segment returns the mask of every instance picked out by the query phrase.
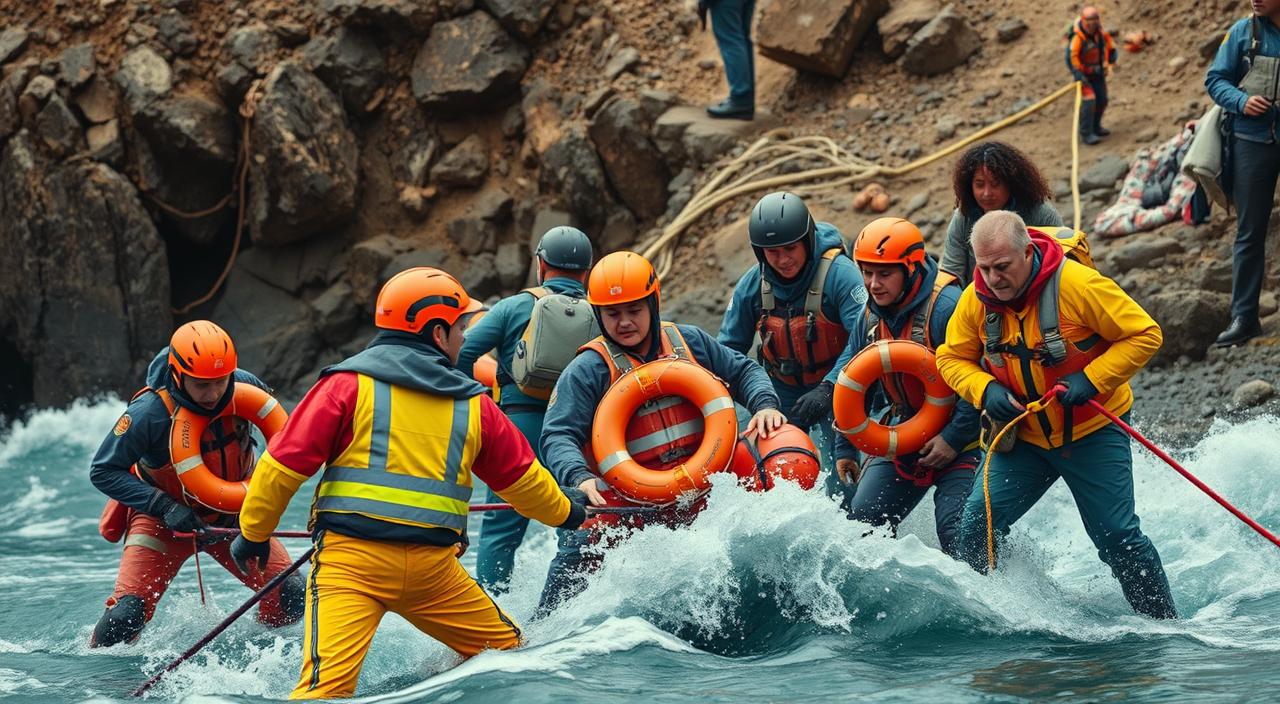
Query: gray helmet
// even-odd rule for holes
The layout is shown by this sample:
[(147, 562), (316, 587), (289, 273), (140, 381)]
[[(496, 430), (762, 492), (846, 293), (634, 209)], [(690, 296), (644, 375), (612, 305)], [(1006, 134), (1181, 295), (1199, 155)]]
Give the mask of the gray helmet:
[(803, 240), (812, 245), (815, 234), (815, 223), (809, 211), (800, 197), (792, 193), (779, 191), (767, 195), (760, 199), (753, 209), (749, 224), (749, 238), (753, 247), (762, 248), (778, 247)]
[(586, 234), (577, 228), (566, 226), (558, 226), (547, 231), (540, 240), (534, 255), (553, 267), (566, 270), (585, 271), (591, 268), (593, 261), (592, 245)]

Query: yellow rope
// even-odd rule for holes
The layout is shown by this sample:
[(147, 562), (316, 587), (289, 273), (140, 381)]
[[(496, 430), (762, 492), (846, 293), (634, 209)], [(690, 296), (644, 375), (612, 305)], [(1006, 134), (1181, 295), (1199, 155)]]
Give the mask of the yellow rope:
[(1041, 412), (1056, 397), (1053, 390), (1041, 398), (1026, 404), (1026, 409), (1003, 427), (987, 445), (984, 449), (984, 458), (982, 470), (983, 478), (983, 490), (986, 516), (987, 554), (989, 571), (994, 571), (996, 567), (996, 558), (993, 519), (989, 487), (989, 468), (992, 457), (995, 453), (993, 448), (997, 447), (1006, 433), (1016, 428), (1021, 421), (1029, 415)]
[[(901, 176), (952, 154), (1043, 109), (1075, 88), (1079, 92), (1078, 84), (1074, 82), (1063, 86), (1036, 103), (973, 133), (933, 153), (902, 166), (892, 167), (859, 158), (829, 138), (819, 135), (793, 136), (788, 128), (778, 128), (763, 134), (740, 155), (725, 165), (691, 199), (657, 238), (642, 249), (641, 254), (654, 263), (660, 277), (668, 274), (675, 261), (674, 252), (679, 236), (704, 214), (735, 198), (764, 190), (806, 184), (805, 191), (812, 193), (872, 179)], [(802, 159), (817, 160), (829, 165), (766, 176)], [(1073, 190), (1077, 188), (1073, 165)], [(1077, 205), (1077, 230), (1080, 210)]]
[(1080, 117), (1082, 102), (1082, 81), (1075, 81), (1075, 108), (1073, 116), (1072, 141), (1072, 162), (1071, 183), (1074, 213), (1073, 220), (1073, 229), (1080, 230), (1082, 218), (1078, 178), (1079, 168), (1079, 139)]

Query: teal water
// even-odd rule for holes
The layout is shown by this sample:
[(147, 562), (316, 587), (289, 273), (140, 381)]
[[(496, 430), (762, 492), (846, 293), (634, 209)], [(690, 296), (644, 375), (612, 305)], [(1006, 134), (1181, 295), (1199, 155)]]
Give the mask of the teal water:
[[(1132, 615), (1105, 566), (1098, 562), (1065, 488), (1057, 485), (1014, 530), (1014, 550), (995, 577), (981, 577), (937, 551), (928, 499), (908, 520), (898, 540), (879, 534), (867, 537), (823, 498), (788, 488), (760, 496), (718, 483), (707, 510), (690, 530), (646, 530), (614, 552), (586, 592), (549, 618), (526, 628), (529, 645), (521, 651), (486, 653), (464, 663), (397, 617), (386, 618), (366, 662), (360, 692), (372, 702), (763, 701), (1166, 701), (1231, 702), (1276, 699), (1280, 672), (1280, 553), (1150, 455), (1135, 454), (1138, 505), (1143, 524), (1164, 558), (1183, 621), (1155, 622)], [(89, 650), (87, 638), (111, 590), (120, 548), (96, 535), (102, 498), (87, 481), (87, 461), (120, 412), (120, 402), (99, 402), (39, 413), (0, 434), (0, 699), (6, 702), (127, 701), (131, 689), (201, 636), (250, 594), (210, 560), (202, 562), (211, 603), (202, 607), (191, 561), (178, 576), (138, 644), (103, 650)], [(301, 626), (271, 631), (246, 617), (151, 692), (150, 702), (259, 702), (287, 697), (300, 667)], [(1280, 419), (1219, 426), (1184, 458), (1190, 468), (1266, 525), (1280, 528)], [(512, 592), (499, 600), (518, 619), (529, 621), (554, 546), (550, 531), (539, 530), (521, 551)], [(302, 527), (310, 494), (305, 488), (290, 507), (282, 528)], [(295, 556), (306, 541), (288, 541)]]

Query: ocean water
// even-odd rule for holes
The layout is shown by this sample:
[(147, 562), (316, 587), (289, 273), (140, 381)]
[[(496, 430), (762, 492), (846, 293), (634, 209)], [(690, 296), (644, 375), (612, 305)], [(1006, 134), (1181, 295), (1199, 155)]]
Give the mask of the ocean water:
[[(755, 495), (718, 482), (707, 509), (689, 530), (652, 529), (637, 535), (611, 554), (587, 591), (541, 622), (529, 623), (555, 543), (549, 530), (534, 530), (518, 556), (513, 591), (498, 600), (526, 626), (527, 648), (486, 653), (464, 662), (393, 615), (384, 620), (365, 665), (359, 692), (367, 702), (778, 701), (1172, 701), (1275, 701), (1280, 683), (1280, 553), (1149, 454), (1136, 452), (1135, 475), (1142, 524), (1162, 554), (1183, 620), (1161, 623), (1132, 615), (1107, 567), (1098, 561), (1065, 488), (1059, 484), (1015, 527), (1012, 549), (997, 576), (983, 577), (938, 552), (929, 498), (905, 523), (898, 539), (854, 525), (821, 496), (790, 487)], [(130, 692), (250, 595), (211, 560), (202, 561), (209, 602), (202, 606), (190, 560), (137, 644), (90, 651), (87, 640), (112, 588), (120, 547), (101, 540), (95, 527), (104, 498), (87, 482), (87, 462), (123, 406), (116, 400), (39, 413), (0, 432), (0, 697), (5, 702), (128, 701)], [(301, 626), (269, 630), (247, 616), (148, 693), (147, 700), (170, 702), (259, 702), (286, 698), (300, 670)], [(1179, 454), (1191, 469), (1264, 524), (1280, 529), (1280, 420), (1263, 417), (1237, 426), (1218, 425), (1197, 447)], [(310, 495), (306, 486), (290, 507), (281, 528), (302, 528)], [(296, 556), (306, 541), (286, 541)]]

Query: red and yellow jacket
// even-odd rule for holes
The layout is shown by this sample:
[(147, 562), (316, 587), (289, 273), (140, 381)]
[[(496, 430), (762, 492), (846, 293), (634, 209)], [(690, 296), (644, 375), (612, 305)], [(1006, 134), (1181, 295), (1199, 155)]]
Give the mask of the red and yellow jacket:
[[(1163, 339), (1159, 325), (1113, 281), (1090, 267), (1062, 257), (1059, 246), (1047, 237), (1033, 232), (1033, 241), (1044, 255), (1045, 267), (1039, 276), (1052, 274), (1051, 268), (1061, 267), (1058, 298), (1060, 334), (1098, 392), (1096, 399), (1117, 416), (1129, 411), (1134, 399), (1128, 381), (1158, 350)], [(942, 377), (961, 397), (980, 408), (985, 389), (992, 381), (999, 381), (1024, 400), (1037, 398), (1047, 392), (1059, 377), (1070, 371), (1071, 361), (1059, 366), (1046, 366), (1036, 359), (1025, 360), (1011, 353), (1001, 353), (1003, 367), (996, 376), (983, 365), (985, 348), (985, 317), (989, 309), (978, 296), (976, 282), (965, 289), (947, 327), (946, 342), (937, 349), (937, 366)], [(1039, 321), (1039, 297), (1028, 294), (1020, 306), (1001, 310), (1001, 346), (1035, 350), (1044, 344)], [(1053, 402), (1036, 418), (1022, 422), (1019, 429), (1019, 438), (1046, 449), (1064, 445), (1064, 419), (1061, 405)], [(1077, 412), (1071, 432), (1078, 439), (1105, 426), (1109, 421), (1099, 413)]]
[(1085, 75), (1093, 76), (1105, 74), (1106, 66), (1116, 63), (1117, 54), (1111, 34), (1105, 30), (1099, 29), (1098, 33), (1091, 35), (1085, 31), (1079, 20), (1074, 25), (1070, 40), (1069, 53), (1070, 63), (1073, 70)]
[(284, 429), (270, 443), (257, 468), (240, 515), (240, 527), (247, 540), (266, 541), (295, 491), (309, 478), (325, 467), (312, 510), (313, 525), (365, 538), (451, 545), (464, 530), (474, 474), (523, 515), (555, 527), (566, 521), (571, 504), (533, 453), (525, 438), (486, 394), (459, 398), (388, 384), (360, 372), (338, 371), (322, 377), (294, 411)]

